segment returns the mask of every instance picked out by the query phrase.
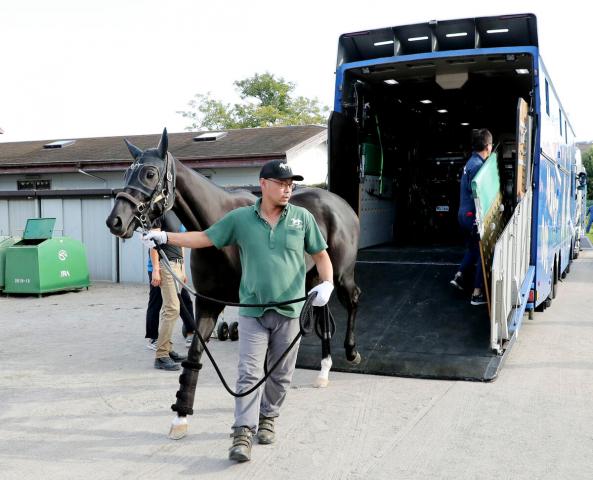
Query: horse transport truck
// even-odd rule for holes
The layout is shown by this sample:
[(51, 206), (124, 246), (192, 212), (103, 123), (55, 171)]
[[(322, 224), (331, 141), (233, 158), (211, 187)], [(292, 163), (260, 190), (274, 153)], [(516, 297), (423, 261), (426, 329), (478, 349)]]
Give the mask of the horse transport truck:
[[(346, 199), (359, 216), (361, 233), (356, 279), (362, 290), (356, 328), (363, 361), (355, 367), (337, 362), (334, 366), (347, 371), (420, 377), (494, 380), (520, 328), (524, 315), (549, 308), (578, 248), (577, 203), (583, 188), (574, 131), (540, 54), (536, 17), (530, 14), (439, 21), (347, 33), (339, 37), (334, 108), (329, 121), (329, 189)], [(488, 303), (482, 306), (470, 305), (471, 284), (463, 295), (449, 286), (463, 255), (464, 245), (457, 219), (461, 174), (471, 151), (471, 132), (485, 127), (494, 134), (494, 151), (472, 184)], [(305, 342), (298, 364), (317, 366), (318, 348)]]

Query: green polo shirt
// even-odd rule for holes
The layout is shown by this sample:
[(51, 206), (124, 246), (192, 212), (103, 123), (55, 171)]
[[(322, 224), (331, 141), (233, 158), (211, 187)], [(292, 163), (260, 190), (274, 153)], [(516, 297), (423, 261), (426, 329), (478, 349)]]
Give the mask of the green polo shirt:
[[(305, 296), (305, 278), (306, 272), (305, 253), (314, 254), (326, 249), (327, 245), (312, 214), (304, 208), (289, 204), (284, 209), (279, 220), (273, 229), (260, 215), (261, 198), (254, 205), (233, 210), (204, 232), (218, 249), (232, 244), (239, 247), (242, 270), (239, 297), (241, 303), (260, 304), (286, 301)], [(239, 311), (241, 316), (261, 317), (265, 310), (272, 309), (285, 316), (295, 318), (299, 316), (304, 302), (276, 307), (241, 307)]]

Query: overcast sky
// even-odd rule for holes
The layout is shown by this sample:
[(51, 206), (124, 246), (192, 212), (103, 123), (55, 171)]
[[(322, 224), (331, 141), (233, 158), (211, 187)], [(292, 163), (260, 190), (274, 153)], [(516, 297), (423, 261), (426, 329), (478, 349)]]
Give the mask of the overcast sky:
[(297, 94), (318, 98), (325, 105), (332, 107), (337, 40), (341, 33), (420, 22), (468, 17), (530, 12), (537, 14), (541, 53), (579, 140), (593, 140), (593, 96), (590, 91), (593, 65), (591, 58), (591, 4), (582, 0), (543, 2), (517, 0), (481, 2), (460, 0), (410, 1), (342, 0), (338, 1), (302, 0), (295, 2), (268, 1), (128, 0), (3, 0), (0, 4), (1, 81), (0, 86), (0, 126), (5, 132), (0, 141), (42, 140), (156, 133), (166, 126), (171, 132), (182, 131), (188, 122), (175, 112), (184, 109), (194, 94), (211, 92), (214, 96), (227, 102), (237, 101), (233, 81), (267, 71), (297, 84)]

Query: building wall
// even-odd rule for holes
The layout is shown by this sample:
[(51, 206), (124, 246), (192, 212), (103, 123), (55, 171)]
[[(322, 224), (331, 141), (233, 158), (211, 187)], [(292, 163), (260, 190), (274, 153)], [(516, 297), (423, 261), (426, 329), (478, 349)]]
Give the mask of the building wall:
[(213, 169), (199, 169), (197, 170), (218, 185), (223, 186), (252, 186), (259, 185), (259, 174), (260, 168), (256, 167), (251, 168), (235, 168)]
[(315, 146), (309, 146), (294, 152), (288, 152), (287, 157), (287, 161), (291, 167), (294, 173), (302, 175), (304, 179), (303, 183), (309, 185), (317, 185), (327, 182), (328, 169), (327, 152), (327, 142), (325, 141)]
[[(146, 266), (148, 251), (142, 246), (136, 232), (133, 238), (125, 240), (112, 236), (104, 223), (114, 203), (114, 197), (82, 197), (46, 198), (0, 198), (0, 235), (21, 236), (28, 218), (56, 217), (54, 236), (69, 236), (85, 244), (91, 281), (98, 281), (147, 283)], [(123, 172), (93, 172), (99, 179), (76, 173), (63, 173), (28, 175), (4, 174), (0, 176), (0, 191), (17, 191), (17, 180), (37, 179), (50, 180), (52, 190), (118, 189), (123, 187)], [(327, 172), (326, 141), (316, 145), (310, 144), (299, 150), (290, 153), (287, 159), (294, 172), (304, 176), (306, 185), (326, 182)], [(259, 186), (259, 166), (246, 168), (204, 169), (199, 171), (220, 186)], [(186, 270), (190, 278), (189, 259), (189, 250), (186, 249)]]
[(78, 189), (110, 189), (121, 188), (123, 185), (123, 172), (99, 172), (92, 174), (105, 179), (101, 180), (78, 173), (59, 173), (28, 175), (20, 175), (6, 174), (0, 175), (0, 191), (12, 191), (17, 190), (17, 180), (25, 180), (36, 179), (51, 180), (51, 190)]

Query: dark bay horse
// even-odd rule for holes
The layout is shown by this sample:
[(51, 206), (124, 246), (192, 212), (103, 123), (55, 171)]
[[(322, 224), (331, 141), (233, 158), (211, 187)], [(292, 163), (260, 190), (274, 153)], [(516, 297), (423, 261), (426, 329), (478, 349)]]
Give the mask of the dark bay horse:
[[(111, 233), (122, 238), (130, 238), (137, 228), (145, 228), (168, 208), (172, 208), (189, 232), (205, 230), (233, 209), (254, 204), (257, 197), (246, 190), (228, 191), (216, 185), (202, 175), (186, 167), (168, 152), (168, 136), (165, 128), (157, 148), (142, 150), (126, 141), (134, 161), (126, 173), (126, 184), (123, 191), (117, 197), (113, 208), (106, 221)], [(344, 345), (347, 359), (354, 364), (360, 362), (360, 354), (356, 351), (354, 329), (360, 291), (353, 278), (359, 238), (359, 221), (354, 211), (342, 198), (325, 190), (316, 188), (303, 188), (294, 192), (290, 202), (307, 209), (313, 214), (326, 240), (334, 271), (334, 282), (339, 301), (348, 310), (348, 321)], [(195, 290), (204, 295), (229, 302), (237, 302), (241, 272), (239, 253), (237, 247), (226, 247), (220, 250), (212, 247), (192, 250), (190, 265)], [(197, 382), (197, 371), (203, 348), (195, 339), (189, 353), (189, 363), (193, 361), (195, 376), (186, 365), (180, 378), (181, 388), (177, 395), (178, 399), (184, 399), (186, 407), (174, 408), (181, 417), (192, 413), (193, 398)], [(199, 299), (196, 303), (196, 319), (198, 330), (204, 339), (210, 338), (223, 305)], [(319, 281), (312, 259), (307, 256), (307, 292)], [(322, 359), (322, 371), (318, 380), (320, 386), (325, 386), (331, 362), (328, 351), (327, 358)]]

